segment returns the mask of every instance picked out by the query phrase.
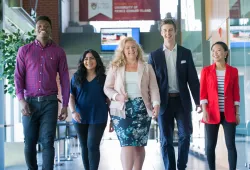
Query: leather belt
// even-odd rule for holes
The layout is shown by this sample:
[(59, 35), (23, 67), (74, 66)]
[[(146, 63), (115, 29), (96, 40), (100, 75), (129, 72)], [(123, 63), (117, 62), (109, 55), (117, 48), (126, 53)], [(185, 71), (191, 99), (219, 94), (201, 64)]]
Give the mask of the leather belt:
[(179, 97), (181, 95), (178, 93), (168, 93), (168, 96), (171, 97)]
[(40, 102), (45, 101), (55, 100), (58, 100), (57, 95), (51, 95), (47, 96), (41, 96), (31, 97), (27, 97), (24, 99), (29, 100)]

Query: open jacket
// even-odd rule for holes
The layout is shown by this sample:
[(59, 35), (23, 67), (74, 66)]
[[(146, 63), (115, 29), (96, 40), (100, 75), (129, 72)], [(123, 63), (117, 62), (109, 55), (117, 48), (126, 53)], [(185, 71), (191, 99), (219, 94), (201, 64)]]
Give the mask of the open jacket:
[[(202, 104), (204, 100), (205, 101), (207, 102), (207, 110), (209, 118), (208, 124), (218, 124), (220, 121), (220, 114), (218, 98), (218, 86), (216, 72), (216, 66), (217, 65), (213, 64), (202, 69), (200, 81), (201, 86), (200, 91), (200, 99)], [(226, 64), (226, 69), (224, 85), (224, 97), (225, 95), (224, 104), (224, 110), (225, 120), (228, 122), (236, 122), (236, 112), (235, 105), (239, 105), (240, 99), (239, 89), (238, 70), (235, 68)], [(204, 122), (203, 119), (202, 122)]]
[[(191, 98), (190, 91), (196, 105), (200, 105), (199, 95), (200, 89), (200, 85), (196, 69), (193, 60), (192, 54), (190, 50), (179, 45), (177, 45), (176, 72), (181, 102), (184, 109), (185, 114), (191, 114), (192, 108)], [(161, 115), (165, 113), (168, 106), (169, 94), (169, 89), (168, 70), (166, 60), (165, 53), (163, 50), (163, 46), (155, 51), (151, 52), (148, 59), (148, 63), (151, 64), (155, 72), (158, 83), (160, 94), (161, 105), (159, 114)]]
[[(125, 103), (122, 103), (118, 101), (114, 101), (112, 98), (116, 93), (125, 95), (124, 94), (126, 93), (125, 88), (125, 66), (118, 67), (111, 66), (108, 72), (105, 83), (104, 88), (104, 92), (108, 97), (111, 101), (110, 109), (111, 115), (115, 115), (120, 117), (125, 118)], [(152, 116), (152, 110), (153, 108), (152, 103), (155, 101), (160, 103), (160, 98), (159, 91), (156, 79), (156, 77), (151, 65), (138, 61), (138, 84), (141, 95), (148, 112), (149, 116)]]

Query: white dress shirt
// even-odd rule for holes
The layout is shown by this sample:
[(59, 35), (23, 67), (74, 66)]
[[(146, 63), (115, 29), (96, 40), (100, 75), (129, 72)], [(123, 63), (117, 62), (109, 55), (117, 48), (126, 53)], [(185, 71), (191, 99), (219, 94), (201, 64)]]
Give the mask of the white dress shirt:
[(179, 89), (177, 75), (176, 63), (177, 57), (177, 44), (176, 44), (173, 49), (172, 51), (168, 49), (164, 44), (163, 46), (163, 50), (165, 54), (165, 56), (167, 67), (168, 79), (169, 89), (169, 93), (179, 93)]

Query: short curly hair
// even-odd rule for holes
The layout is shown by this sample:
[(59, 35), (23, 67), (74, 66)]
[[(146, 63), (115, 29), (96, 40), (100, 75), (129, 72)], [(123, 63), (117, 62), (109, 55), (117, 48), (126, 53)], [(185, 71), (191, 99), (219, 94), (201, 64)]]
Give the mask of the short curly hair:
[(49, 22), (49, 23), (52, 29), (52, 24), (51, 19), (47, 16), (38, 16), (35, 21), (36, 23), (41, 20), (43, 20)]

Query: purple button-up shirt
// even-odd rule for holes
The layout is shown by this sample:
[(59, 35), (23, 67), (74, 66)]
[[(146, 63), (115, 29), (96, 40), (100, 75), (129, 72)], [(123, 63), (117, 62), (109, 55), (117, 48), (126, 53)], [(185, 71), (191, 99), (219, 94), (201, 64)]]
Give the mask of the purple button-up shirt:
[(58, 94), (57, 82), (56, 81), (57, 74), (59, 71), (60, 80), (63, 102), (63, 108), (68, 106), (70, 86), (69, 76), (66, 55), (63, 49), (58, 46), (52, 41), (48, 43), (44, 48), (38, 40), (36, 40), (29, 44), (23, 46), (19, 48), (17, 55), (16, 63), (15, 76), (15, 80), (16, 94), (19, 100), (23, 99), (25, 95), (27, 97), (32, 97), (54, 95)]

